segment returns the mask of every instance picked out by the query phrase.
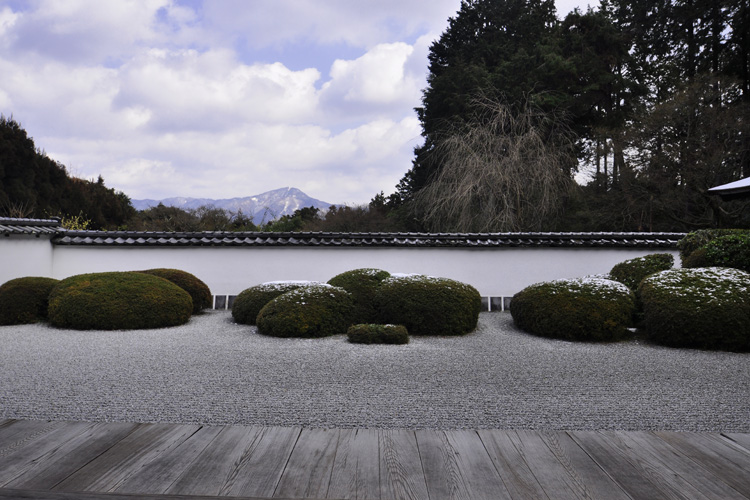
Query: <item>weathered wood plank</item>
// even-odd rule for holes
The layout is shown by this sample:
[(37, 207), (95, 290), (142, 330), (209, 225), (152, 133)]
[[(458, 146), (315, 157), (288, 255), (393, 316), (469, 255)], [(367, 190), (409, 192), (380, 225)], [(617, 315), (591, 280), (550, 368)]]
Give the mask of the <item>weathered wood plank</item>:
[(453, 431), (419, 430), (415, 433), (430, 499), (496, 499), (511, 498), (476, 432), (472, 431)]
[(677, 490), (682, 492), (690, 498), (705, 498), (740, 499), (746, 497), (730, 487), (697, 463), (681, 454), (676, 453), (675, 449), (662, 440), (647, 432), (617, 432), (616, 434), (621, 441), (629, 445), (638, 460), (648, 462), (661, 471), (660, 477)]
[(220, 493), (224, 495), (269, 497), (273, 496), (285, 467), (300, 435), (301, 429), (297, 427), (263, 427), (238, 462), (236, 467), (228, 479), (226, 484)]
[(551, 499), (578, 499), (576, 483), (567, 470), (547, 445), (538, 432), (518, 430), (520, 431), (508, 431), (508, 436), (520, 455), (525, 460), (541, 487)]
[(380, 465), (378, 437), (378, 431), (371, 429), (342, 429), (339, 434), (339, 439), (329, 487), (327, 497), (331, 499), (340, 498), (363, 500), (380, 500)]
[(742, 433), (722, 433), (722, 435), (731, 440), (737, 444), (745, 449), (750, 454), (750, 434)]
[(197, 457), (213, 440), (223, 428), (206, 426), (201, 428), (186, 440), (162, 454), (148, 464), (135, 472), (119, 485), (114, 491), (121, 493), (144, 493), (151, 494), (164, 493), (182, 474)]
[(0, 458), (0, 487), (3, 487), (10, 482), (34, 468), (38, 460), (55, 452), (69, 440), (92, 428), (96, 424), (80, 422), (60, 424), (53, 431), (42, 433)]
[(6, 483), (5, 487), (19, 489), (50, 489), (62, 481), (82, 467), (95, 459), (129, 434), (136, 428), (138, 424), (128, 423), (99, 423), (63, 443), (43, 456), (36, 459), (33, 467), (12, 481)]
[(315, 429), (304, 429), (301, 433), (277, 486), (274, 496), (308, 498), (312, 497), (325, 498), (327, 494), (338, 444), (339, 430)]
[(712, 439), (705, 434), (682, 432), (655, 432), (654, 434), (691, 459), (699, 463), (714, 475), (750, 499), (750, 456), (740, 451), (719, 439)]
[[(227, 500), (226, 496), (204, 496), (182, 495), (162, 495), (140, 494), (90, 492), (71, 492), (36, 490), (28, 490), (6, 489), (0, 488), (0, 499), (15, 500)], [(231, 500), (268, 500), (267, 498), (253, 497), (246, 497), (231, 497)], [(281, 498), (275, 500), (300, 500), (298, 499), (285, 499)]]
[(28, 442), (65, 425), (63, 422), (37, 421), (20, 420), (8, 419), (0, 429), (0, 456), (6, 455)]
[(571, 486), (579, 497), (590, 499), (605, 498), (609, 500), (628, 500), (632, 498), (624, 492), (620, 487), (566, 432), (540, 432), (540, 436), (571, 478)]
[(219, 495), (248, 448), (256, 440), (261, 429), (257, 427), (239, 426), (222, 427), (219, 433), (164, 493), (172, 494)]
[(547, 495), (539, 483), (523, 457), (516, 448), (507, 431), (495, 430), (479, 430), (478, 435), (482, 441), (486, 450), (497, 470), (510, 496), (515, 499), (547, 499)]
[(416, 438), (414, 432), (405, 430), (381, 430), (379, 433), (381, 498), (394, 498), (402, 500), (414, 500), (429, 499)]
[(201, 427), (196, 425), (153, 424), (140, 424), (135, 430), (95, 460), (82, 468), (57, 485), (53, 489), (63, 491), (88, 491), (109, 492), (114, 490), (143, 467), (154, 461), (162, 454), (179, 445), (197, 431)]
[[(672, 482), (663, 476), (664, 470), (648, 461), (643, 457), (638, 456), (638, 452), (624, 442), (612, 431), (595, 431), (591, 432), (574, 432), (570, 433), (573, 438), (632, 498), (648, 500), (656, 498), (671, 499), (688, 499), (679, 488), (675, 489)], [(701, 496), (687, 485), (685, 491), (693, 490), (693, 494)]]

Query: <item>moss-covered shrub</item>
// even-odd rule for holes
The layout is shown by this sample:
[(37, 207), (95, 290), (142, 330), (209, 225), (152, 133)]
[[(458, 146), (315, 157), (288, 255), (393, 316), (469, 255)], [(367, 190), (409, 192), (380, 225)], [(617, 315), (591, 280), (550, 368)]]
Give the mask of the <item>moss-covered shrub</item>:
[(617, 281), (594, 278), (579, 278), (534, 284), (517, 293), (512, 299), (510, 309), (515, 324), (524, 331), (542, 336), (574, 341), (614, 341), (623, 339), (630, 335), (628, 328), (632, 325), (635, 303), (634, 295), (627, 286)]
[(318, 284), (299, 288), (280, 295), (269, 302), (262, 308), (257, 316), (258, 331), (263, 334), (280, 337), (293, 337), (314, 338), (346, 333), (350, 325), (354, 307), (354, 301), (351, 295), (343, 289), (325, 284)]
[(657, 254), (650, 254), (645, 256), (624, 261), (615, 265), (609, 273), (610, 279), (617, 281), (624, 284), (634, 291), (637, 290), (639, 283), (647, 276), (656, 272), (673, 268), (674, 258), (671, 254), (665, 253), (659, 253)]
[(148, 274), (132, 272), (110, 272), (78, 275), (62, 280), (52, 289), (49, 299), (49, 320), (52, 325), (63, 328), (105, 330), (158, 328), (184, 324), (189, 320), (193, 308), (192, 299), (187, 292), (170, 281)]
[(710, 241), (721, 236), (746, 233), (750, 231), (741, 229), (705, 229), (689, 233), (678, 242), (678, 247), (683, 267), (687, 267), (684, 262), (691, 256), (691, 254), (705, 245)]
[(349, 271), (339, 274), (328, 281), (328, 284), (342, 288), (351, 293), (355, 302), (355, 307), (353, 319), (354, 323), (371, 323), (377, 321), (378, 315), (378, 311), (375, 302), (375, 295), (383, 280), (387, 279), (391, 275), (386, 271), (369, 268), (362, 268)]
[(58, 281), (52, 278), (40, 277), (24, 277), (11, 280), (0, 286), (0, 325), (9, 325), (33, 323), (47, 319), (48, 313), (48, 298), (52, 289)]
[(710, 267), (707, 260), (705, 247), (702, 247), (695, 250), (682, 260), (682, 268), (691, 268)]
[(394, 276), (383, 281), (376, 293), (376, 304), (379, 310), (380, 323), (404, 325), (411, 335), (461, 335), (471, 332), (476, 328), (481, 307), (481, 298), (478, 291), (470, 285), (446, 278), (438, 278), (416, 275)]
[(408, 331), (403, 325), (377, 324), (356, 324), (349, 327), (347, 334), (349, 342), (353, 343), (372, 344), (407, 344), (409, 341)]
[(245, 289), (236, 297), (232, 306), (232, 315), (236, 323), (242, 324), (255, 325), (257, 316), (262, 308), (273, 299), (285, 293), (307, 286), (319, 284), (315, 282), (301, 281), (280, 281), (278, 282), (268, 282)]
[(193, 302), (193, 314), (200, 313), (203, 309), (212, 307), (212, 295), (208, 286), (201, 280), (192, 274), (178, 269), (159, 268), (140, 271), (140, 272), (160, 277), (169, 281), (175, 284), (190, 294)]
[(729, 350), (734, 351), (750, 351), (750, 274), (740, 270), (725, 268), (699, 268), (695, 269), (678, 269), (659, 272), (644, 279), (638, 291), (644, 307), (644, 321), (647, 337), (653, 342), (674, 347)]

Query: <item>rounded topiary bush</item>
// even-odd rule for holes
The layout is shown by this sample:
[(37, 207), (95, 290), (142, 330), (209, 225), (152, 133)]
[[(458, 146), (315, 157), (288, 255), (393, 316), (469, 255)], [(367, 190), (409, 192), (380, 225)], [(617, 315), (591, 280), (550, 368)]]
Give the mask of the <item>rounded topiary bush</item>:
[(208, 286), (201, 280), (192, 274), (178, 269), (159, 268), (142, 271), (138, 271), (140, 272), (160, 277), (169, 281), (175, 284), (190, 294), (193, 304), (193, 313), (200, 313), (203, 309), (212, 307), (212, 295)]
[(639, 283), (647, 276), (656, 272), (673, 268), (674, 258), (671, 254), (665, 253), (658, 253), (632, 259), (616, 264), (609, 273), (610, 278), (626, 285), (632, 290), (637, 290)]
[(280, 295), (272, 300), (262, 308), (257, 317), (258, 331), (263, 334), (280, 337), (293, 337), (314, 338), (346, 333), (351, 321), (354, 305), (353, 297), (343, 289), (325, 284), (319, 284), (302, 287)]
[(63, 328), (112, 330), (119, 329), (135, 329), (158, 328), (184, 324), (189, 320), (193, 308), (192, 299), (187, 292), (170, 281), (148, 274), (132, 272), (109, 272), (73, 276), (60, 281), (52, 290), (49, 299), (49, 320), (52, 325)]
[(0, 325), (9, 325), (33, 323), (47, 319), (48, 313), (48, 296), (58, 280), (44, 277), (24, 277), (11, 280), (0, 286)]
[(711, 267), (713, 268), (679, 269), (660, 272), (644, 279), (640, 286), (639, 291), (644, 310), (644, 321), (647, 338), (654, 342), (666, 346), (750, 352), (750, 274), (741, 270)]
[(632, 291), (622, 283), (611, 280), (596, 278), (580, 278), (539, 283), (530, 286), (517, 293), (511, 300), (510, 309), (515, 324), (524, 331), (542, 336), (574, 341), (617, 341), (629, 336), (635, 310), (635, 300)]
[(245, 289), (236, 297), (232, 306), (232, 315), (236, 323), (252, 325), (256, 325), (256, 319), (261, 309), (272, 300), (283, 294), (303, 287), (315, 285), (320, 283), (305, 281), (280, 281), (278, 282), (268, 282)]
[(695, 231), (689, 233), (678, 242), (678, 246), (683, 267), (705, 267), (697, 265), (686, 265), (686, 261), (690, 258), (692, 254), (703, 247), (712, 240), (726, 235), (749, 233), (750, 231), (741, 229), (704, 229)]
[(375, 295), (383, 280), (387, 279), (391, 275), (386, 271), (369, 268), (350, 270), (340, 274), (329, 280), (328, 284), (342, 288), (351, 293), (355, 302), (355, 307), (353, 319), (354, 323), (371, 323), (377, 320), (378, 316), (378, 312), (375, 302)]
[(377, 324), (356, 324), (349, 327), (347, 334), (349, 342), (353, 343), (372, 344), (406, 344), (409, 342), (408, 331), (403, 325)]
[(430, 277), (418, 275), (394, 276), (383, 281), (376, 294), (376, 301), (380, 317), (379, 322), (404, 325), (411, 335), (461, 335), (471, 332), (476, 328), (481, 307), (481, 298), (478, 291), (473, 286), (450, 279)]
[(728, 267), (750, 272), (750, 233), (736, 233), (718, 237), (710, 241), (700, 249), (703, 253), (704, 257), (705, 267)]

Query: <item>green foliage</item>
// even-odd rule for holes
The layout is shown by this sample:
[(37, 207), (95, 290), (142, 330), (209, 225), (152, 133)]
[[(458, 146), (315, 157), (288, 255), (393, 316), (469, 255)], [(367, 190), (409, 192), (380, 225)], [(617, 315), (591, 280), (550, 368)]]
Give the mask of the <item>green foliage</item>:
[(375, 295), (382, 282), (391, 275), (387, 272), (382, 270), (369, 268), (362, 268), (349, 271), (340, 274), (330, 279), (327, 283), (344, 289), (352, 295), (355, 302), (355, 308), (353, 318), (354, 323), (371, 323), (377, 320), (378, 316), (378, 312), (375, 302)]
[(472, 286), (451, 279), (412, 275), (408, 276), (391, 277), (383, 281), (376, 293), (376, 303), (380, 313), (380, 323), (403, 324), (412, 335), (461, 335), (471, 332), (476, 328), (481, 307), (481, 298), (478, 291)]
[(512, 298), (510, 309), (515, 325), (527, 332), (542, 336), (572, 341), (618, 341), (630, 335), (628, 328), (632, 323), (635, 310), (635, 301), (633, 293), (623, 284), (615, 281), (598, 278), (580, 278), (539, 283), (530, 286), (519, 292)]
[(275, 298), (263, 307), (257, 317), (257, 324), (259, 333), (279, 337), (292, 337), (315, 338), (339, 334), (344, 334), (352, 323), (351, 319), (354, 306), (354, 302), (350, 294), (341, 288), (324, 285), (313, 285), (288, 292)]
[(683, 266), (688, 267), (702, 267), (700, 266), (685, 266), (685, 262), (690, 256), (694, 252), (704, 246), (712, 240), (721, 236), (735, 234), (750, 233), (750, 231), (739, 229), (704, 229), (695, 231), (689, 233), (678, 242), (678, 247)]
[(408, 331), (403, 325), (363, 324), (356, 324), (349, 327), (347, 334), (349, 342), (353, 343), (372, 344), (406, 344), (409, 342)]
[(49, 298), (49, 320), (52, 325), (60, 328), (113, 330), (120, 329), (138, 329), (159, 328), (184, 324), (189, 320), (193, 306), (191, 296), (181, 288), (168, 280), (144, 273), (128, 272), (109, 272), (78, 275), (64, 279), (53, 288)]
[(47, 217), (51, 214), (78, 214), (82, 221), (90, 220), (91, 229), (114, 229), (126, 223), (135, 213), (129, 198), (125, 194), (106, 187), (102, 176), (95, 180), (85, 180), (69, 176), (65, 166), (53, 160), (37, 149), (34, 142), (17, 122), (0, 115), (0, 207), (13, 216), (13, 208), (23, 207), (26, 216), (41, 218)]
[(644, 320), (647, 338), (655, 343), (675, 347), (723, 350), (745, 352), (750, 351), (750, 275), (742, 270), (711, 267), (713, 268), (678, 269), (659, 272), (644, 279), (639, 288), (639, 293), (644, 309)]
[(665, 253), (652, 254), (642, 257), (632, 259), (616, 264), (612, 269), (609, 274), (612, 279), (624, 284), (633, 291), (637, 290), (639, 283), (647, 276), (656, 272), (672, 268), (674, 264), (674, 258), (671, 254)]
[(281, 295), (296, 289), (315, 284), (310, 282), (271, 282), (254, 286), (243, 290), (235, 299), (232, 308), (232, 315), (236, 323), (242, 324), (255, 325), (257, 316), (262, 308), (272, 300)]
[(746, 232), (742, 233), (730, 234), (717, 237), (706, 244), (702, 249), (705, 253), (705, 261), (707, 266), (716, 267), (728, 267), (750, 272), (750, 233)]
[(10, 325), (31, 323), (46, 320), (48, 315), (48, 298), (51, 291), (58, 281), (52, 278), (40, 277), (24, 277), (11, 280), (0, 286), (0, 325)]
[(138, 271), (140, 272), (160, 277), (169, 281), (175, 284), (190, 294), (193, 304), (193, 314), (200, 313), (203, 309), (212, 307), (212, 295), (208, 286), (201, 280), (192, 274), (178, 269), (158, 268), (142, 271)]

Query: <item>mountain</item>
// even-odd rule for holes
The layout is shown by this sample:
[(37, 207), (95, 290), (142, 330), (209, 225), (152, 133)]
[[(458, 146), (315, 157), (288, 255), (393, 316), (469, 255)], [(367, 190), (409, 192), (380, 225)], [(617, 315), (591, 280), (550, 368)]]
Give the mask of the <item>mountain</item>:
[(286, 187), (252, 196), (239, 198), (219, 199), (176, 197), (159, 200), (144, 199), (140, 200), (131, 200), (133, 207), (137, 210), (145, 210), (161, 203), (166, 206), (171, 206), (186, 210), (193, 209), (203, 206), (211, 206), (233, 212), (241, 211), (246, 215), (252, 215), (253, 220), (256, 224), (269, 221), (285, 215), (292, 215), (295, 210), (311, 206), (326, 211), (332, 204), (312, 198), (300, 190), (292, 187)]

